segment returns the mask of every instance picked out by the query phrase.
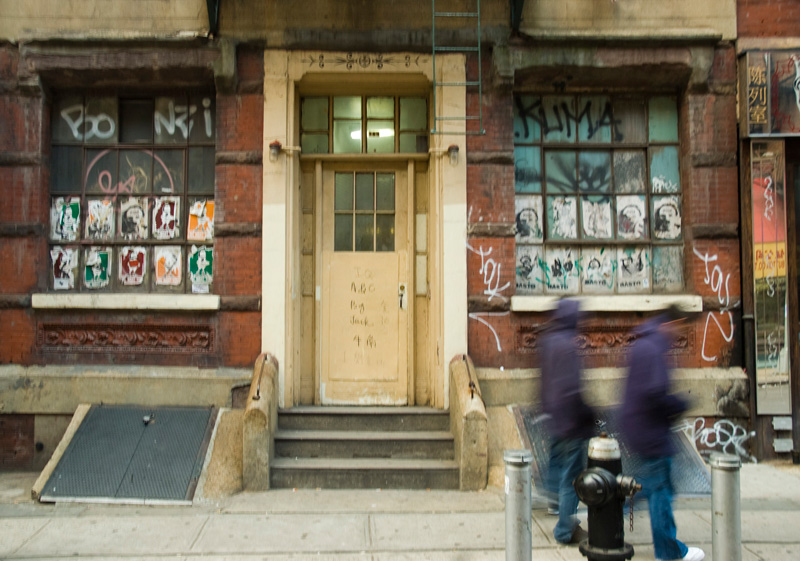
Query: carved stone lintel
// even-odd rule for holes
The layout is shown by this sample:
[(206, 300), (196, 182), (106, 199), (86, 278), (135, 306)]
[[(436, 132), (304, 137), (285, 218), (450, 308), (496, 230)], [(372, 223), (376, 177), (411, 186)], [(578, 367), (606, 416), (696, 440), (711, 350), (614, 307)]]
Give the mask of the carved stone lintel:
[(513, 151), (504, 151), (500, 152), (494, 151), (470, 151), (467, 155), (467, 160), (468, 164), (482, 164), (503, 165), (514, 166), (514, 156)]
[(29, 308), (31, 305), (31, 296), (28, 294), (4, 294), (0, 296), (0, 309)]
[(256, 295), (257, 296), (220, 296), (220, 311), (260, 311), (261, 307), (261, 297)]
[[(599, 355), (616, 355), (625, 354), (636, 338), (634, 331), (636, 324), (626, 324), (624, 325), (602, 325), (590, 326), (580, 332), (575, 339), (576, 351), (579, 356)], [(522, 353), (533, 353), (538, 352), (537, 345), (544, 324), (519, 326), (516, 335), (516, 351)], [(694, 350), (694, 331), (687, 329), (679, 334), (668, 354), (685, 354)]]
[(0, 167), (7, 166), (35, 166), (43, 164), (43, 158), (41, 154), (37, 152), (9, 151), (4, 152), (0, 151)]
[(713, 239), (738, 238), (739, 232), (739, 227), (738, 223), (717, 223), (713, 224), (695, 224), (691, 226), (691, 231), (693, 238)]
[(5, 224), (0, 224), (0, 238), (9, 237), (39, 237), (43, 236), (45, 232), (45, 228), (42, 224), (36, 223), (9, 223)]
[(210, 326), (196, 325), (167, 325), (153, 326), (108, 324), (83, 325), (39, 324), (37, 328), (37, 347), (44, 352), (83, 352), (146, 353), (171, 354), (178, 353), (214, 353), (215, 343), (214, 329)]

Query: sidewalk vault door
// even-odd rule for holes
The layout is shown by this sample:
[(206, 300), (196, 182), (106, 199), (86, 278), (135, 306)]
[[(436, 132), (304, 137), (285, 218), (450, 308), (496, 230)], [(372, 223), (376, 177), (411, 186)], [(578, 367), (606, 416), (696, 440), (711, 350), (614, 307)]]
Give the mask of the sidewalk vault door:
[(404, 405), (408, 403), (408, 387), (409, 299), (415, 293), (409, 285), (407, 208), (408, 174), (405, 168), (372, 166), (341, 165), (326, 166), (322, 174), (322, 259), (320, 399), (323, 404)]

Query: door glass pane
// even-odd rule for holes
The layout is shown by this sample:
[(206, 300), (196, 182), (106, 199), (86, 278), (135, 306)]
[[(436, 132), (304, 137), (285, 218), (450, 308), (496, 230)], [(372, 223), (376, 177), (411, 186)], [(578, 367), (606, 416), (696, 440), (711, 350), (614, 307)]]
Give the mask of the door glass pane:
[(610, 101), (608, 97), (602, 96), (594, 96), (592, 97), (581, 97), (578, 101), (578, 115), (577, 119), (579, 124), (579, 141), (586, 142), (609, 143), (611, 140), (611, 126), (613, 121)]
[(541, 128), (540, 124), (542, 112), (543, 111), (541, 101), (538, 96), (524, 95), (514, 95), (513, 119), (514, 129), (514, 140), (516, 143), (539, 142), (541, 135)]
[(66, 97), (58, 100), (53, 104), (51, 117), (53, 142), (82, 142), (86, 123), (84, 117), (84, 105), (83, 98), (79, 96), (77, 97)]
[(185, 98), (180, 97), (157, 97), (155, 100), (155, 110), (153, 118), (154, 122), (155, 140), (156, 144), (179, 144), (186, 143), (189, 135), (188, 126), (188, 109)]
[(400, 130), (423, 130), (427, 129), (427, 104), (425, 98), (410, 98), (402, 97), (400, 100)]
[(367, 116), (368, 119), (378, 118), (387, 119), (394, 119), (394, 98), (390, 97), (369, 97), (366, 102)]
[(677, 104), (675, 99), (667, 97), (650, 98), (649, 109), (649, 133), (650, 141), (661, 142), (678, 142)]
[(361, 98), (357, 96), (339, 96), (333, 98), (333, 115), (335, 119), (361, 119)]
[(207, 96), (195, 97), (190, 98), (190, 112), (192, 112), (190, 124), (190, 141), (194, 143), (213, 143), (216, 137), (215, 128), (215, 98), (212, 94)]
[(542, 125), (545, 134), (544, 137), (545, 142), (574, 142), (577, 136), (576, 128), (574, 123), (575, 109), (575, 98), (571, 96), (546, 96), (542, 98), (542, 102), (544, 113), (544, 124)]
[(349, 211), (353, 210), (353, 175), (349, 173), (337, 173), (335, 176), (335, 199), (334, 206), (335, 210), (340, 211), (344, 210)]
[(394, 122), (389, 120), (385, 121), (369, 120), (367, 123), (367, 149), (368, 153), (394, 153), (394, 138), (395, 134), (394, 127)]
[(301, 135), (301, 149), (303, 154), (311, 154), (328, 153), (328, 134), (313, 134), (305, 133)]
[(428, 138), (427, 134), (409, 133), (400, 133), (399, 138), (399, 151), (402, 153), (424, 153), (428, 151)]
[(389, 252), (394, 251), (394, 215), (376, 215), (376, 250), (380, 252), (382, 251)]
[(318, 98), (304, 98), (301, 110), (302, 128), (305, 130), (320, 130), (318, 131), (328, 130), (328, 97), (320, 97)]
[(374, 175), (371, 173), (358, 173), (356, 176), (356, 210), (363, 210), (374, 211), (374, 198), (373, 183)]
[(345, 215), (336, 215), (335, 218), (334, 251), (353, 251), (353, 217), (350, 213)]
[(334, 153), (360, 153), (362, 144), (361, 141), (361, 121), (334, 121), (334, 136), (333, 140), (334, 148)]
[(355, 236), (355, 251), (374, 251), (374, 217), (373, 213), (368, 215), (356, 215), (355, 220), (356, 229)]
[(394, 174), (390, 173), (378, 173), (376, 176), (376, 188), (377, 194), (376, 209), (380, 211), (383, 210), (394, 210), (395, 206), (395, 197)]

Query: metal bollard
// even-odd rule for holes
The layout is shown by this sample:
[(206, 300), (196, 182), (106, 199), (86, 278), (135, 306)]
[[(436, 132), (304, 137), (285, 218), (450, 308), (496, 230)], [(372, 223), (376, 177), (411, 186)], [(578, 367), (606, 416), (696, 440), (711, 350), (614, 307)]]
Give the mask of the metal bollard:
[(740, 475), (741, 459), (737, 456), (717, 453), (712, 455), (710, 459), (712, 482), (712, 541), (713, 561), (741, 561), (741, 523), (740, 500)]
[(505, 491), (506, 499), (505, 503), (506, 561), (530, 561), (532, 556), (531, 523), (531, 465), (533, 458), (531, 451), (527, 450), (506, 450), (504, 454), (505, 470)]

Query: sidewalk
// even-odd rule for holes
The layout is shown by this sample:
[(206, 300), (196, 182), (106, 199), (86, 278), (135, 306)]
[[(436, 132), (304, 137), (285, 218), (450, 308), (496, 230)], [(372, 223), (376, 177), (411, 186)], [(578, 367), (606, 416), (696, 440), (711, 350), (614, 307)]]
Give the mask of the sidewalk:
[[(128, 561), (193, 560), (215, 561), (268, 559), (280, 561), (405, 560), (417, 559), (454, 561), (505, 560), (505, 531), (504, 496), (501, 489), (491, 488), (482, 492), (369, 490), (355, 491), (276, 490), (263, 493), (242, 493), (217, 502), (178, 507), (69, 504), (41, 504), (30, 501), (30, 490), (38, 473), (0, 473), (0, 559), (124, 559)], [(742, 466), (741, 479), (743, 561), (795, 561), (800, 558), (800, 466), (774, 463)], [(712, 560), (710, 497), (677, 499), (675, 509), (679, 537), (691, 545), (701, 546)], [(532, 529), (533, 561), (577, 561), (585, 558), (573, 547), (558, 545), (551, 536), (557, 518), (546, 515), (542, 502), (535, 498)], [(636, 560), (650, 561), (654, 559), (646, 510), (635, 510), (635, 531), (626, 533), (626, 541), (634, 545)], [(579, 513), (585, 524), (585, 510)]]

